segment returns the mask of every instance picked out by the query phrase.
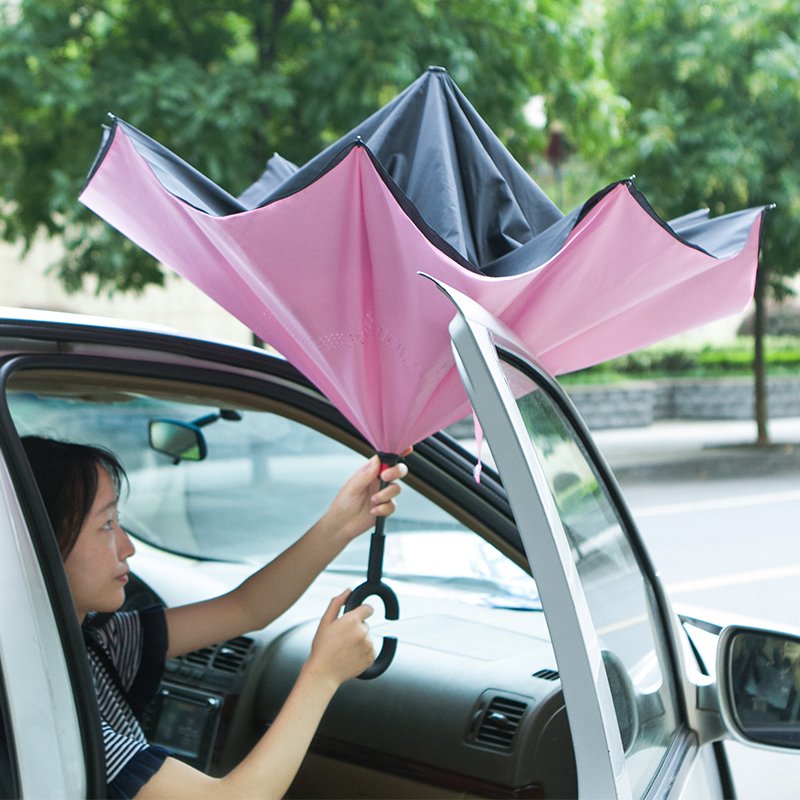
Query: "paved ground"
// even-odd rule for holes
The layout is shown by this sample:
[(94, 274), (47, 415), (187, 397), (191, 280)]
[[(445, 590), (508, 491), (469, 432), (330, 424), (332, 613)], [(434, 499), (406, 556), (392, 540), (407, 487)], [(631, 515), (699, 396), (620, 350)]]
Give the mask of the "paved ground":
[(753, 421), (664, 421), (642, 428), (612, 429), (593, 431), (593, 436), (605, 458), (619, 479), (628, 482), (640, 480), (728, 478), (800, 471), (800, 418), (785, 418), (769, 421), (771, 445), (764, 447), (755, 446), (756, 427)]
[[(797, 578), (800, 573), (796, 540), (800, 478), (800, 418), (770, 421), (771, 447), (756, 448), (754, 422), (662, 422), (646, 428), (595, 431), (593, 436), (619, 480), (644, 539), (675, 602), (723, 612), (721, 616), (774, 619), (777, 630), (796, 625)], [(739, 800), (794, 800), (799, 796), (800, 754), (770, 752), (729, 741), (725, 743)]]

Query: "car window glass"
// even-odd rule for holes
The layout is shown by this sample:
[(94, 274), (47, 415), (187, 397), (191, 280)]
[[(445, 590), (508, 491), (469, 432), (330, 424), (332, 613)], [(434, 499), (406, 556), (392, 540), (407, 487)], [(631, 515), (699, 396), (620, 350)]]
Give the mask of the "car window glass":
[[(365, 456), (312, 427), (272, 411), (241, 409), (231, 419), (221, 418), (201, 428), (209, 452), (205, 460), (176, 462), (170, 457), (149, 447), (148, 423), (156, 418), (190, 422), (218, 414), (220, 407), (193, 397), (191, 402), (172, 400), (162, 392), (89, 391), (62, 387), (58, 393), (20, 389), (9, 393), (9, 405), (20, 435), (33, 434), (105, 446), (122, 458), (131, 486), (121, 501), (121, 521), (134, 535), (154, 546), (195, 557), (263, 564), (291, 544), (322, 515), (347, 476), (363, 464)], [(448, 580), (484, 594), (514, 597), (515, 604), (539, 607), (531, 576), (426, 497), (406, 484), (388, 527), (383, 571), (386, 578)], [(360, 574), (366, 571), (369, 535), (357, 538), (333, 564), (332, 569)]]
[(503, 361), (503, 369), (540, 462), (564, 527), (603, 653), (619, 724), (634, 796), (643, 795), (660, 765), (679, 723), (668, 650), (653, 593), (598, 472), (561, 412), (522, 368)]

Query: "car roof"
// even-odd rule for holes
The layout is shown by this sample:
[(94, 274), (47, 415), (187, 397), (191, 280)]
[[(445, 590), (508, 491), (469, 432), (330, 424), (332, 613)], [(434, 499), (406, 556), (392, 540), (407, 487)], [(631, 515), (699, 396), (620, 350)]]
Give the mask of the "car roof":
[(45, 339), (69, 340), (74, 339), (148, 347), (159, 346), (178, 347), (184, 350), (191, 347), (204, 346), (236, 351), (245, 358), (255, 355), (262, 358), (267, 355), (285, 362), (284, 357), (274, 351), (212, 336), (201, 336), (181, 331), (166, 325), (135, 320), (113, 318), (94, 315), (29, 308), (0, 306), (0, 336)]
[(88, 326), (95, 327), (121, 329), (131, 329), (158, 332), (177, 332), (172, 328), (167, 326), (130, 320), (125, 320), (93, 315), (23, 307), (0, 306), (0, 317), (3, 321), (35, 323)]

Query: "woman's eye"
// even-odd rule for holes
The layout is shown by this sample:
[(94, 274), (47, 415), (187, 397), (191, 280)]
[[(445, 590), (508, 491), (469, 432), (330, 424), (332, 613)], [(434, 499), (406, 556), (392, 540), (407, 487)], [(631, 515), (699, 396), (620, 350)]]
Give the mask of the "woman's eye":
[(114, 520), (115, 519), (111, 518), (109, 520), (102, 525), (102, 530), (108, 531), (112, 531), (114, 527)]

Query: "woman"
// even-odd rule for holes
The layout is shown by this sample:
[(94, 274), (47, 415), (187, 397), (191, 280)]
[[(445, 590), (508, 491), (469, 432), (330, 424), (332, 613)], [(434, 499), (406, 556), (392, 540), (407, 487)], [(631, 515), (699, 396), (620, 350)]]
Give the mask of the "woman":
[[(305, 664), (279, 715), (248, 756), (224, 778), (213, 778), (181, 762), (162, 749), (147, 744), (137, 717), (157, 691), (165, 660), (264, 627), (286, 611), (348, 542), (372, 526), (375, 517), (392, 514), (406, 468), (402, 463), (381, 471), (377, 456), (370, 460), (343, 485), (324, 516), (291, 547), (229, 593), (206, 601), (169, 609), (155, 607), (139, 612), (117, 613), (123, 602), (128, 575), (127, 561), (135, 547), (118, 522), (117, 504), (126, 473), (115, 456), (105, 449), (27, 436), (23, 442), (57, 538), (75, 608), (84, 632), (101, 716), (109, 796), (142, 798), (283, 797), (295, 775), (326, 707), (341, 683), (361, 673), (375, 657), (366, 622), (373, 610), (366, 605), (341, 614), (349, 589), (333, 599), (322, 617)], [(378, 475), (389, 485), (378, 490)]]

